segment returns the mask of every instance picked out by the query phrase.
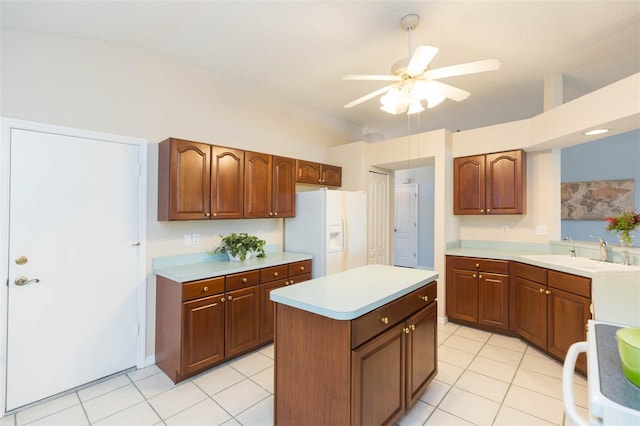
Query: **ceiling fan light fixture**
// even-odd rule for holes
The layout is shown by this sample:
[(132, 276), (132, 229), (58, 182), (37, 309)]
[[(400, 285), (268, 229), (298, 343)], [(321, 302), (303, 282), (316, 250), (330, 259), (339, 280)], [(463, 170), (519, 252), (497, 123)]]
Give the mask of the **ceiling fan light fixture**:
[(420, 101), (421, 100), (415, 100), (417, 101), (414, 101), (410, 104), (408, 109), (407, 114), (411, 115), (412, 114), (418, 113), (425, 110)]
[(426, 97), (427, 103), (427, 108), (430, 109), (438, 105), (443, 102), (446, 98), (445, 96), (439, 94), (433, 93)]

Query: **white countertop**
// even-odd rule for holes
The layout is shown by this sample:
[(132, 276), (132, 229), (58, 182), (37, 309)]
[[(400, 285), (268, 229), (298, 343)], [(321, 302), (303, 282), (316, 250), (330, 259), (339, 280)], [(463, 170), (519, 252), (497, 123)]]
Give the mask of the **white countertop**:
[(253, 257), (243, 262), (235, 262), (229, 261), (227, 256), (214, 256), (205, 254), (181, 256), (173, 256), (154, 259), (153, 272), (157, 275), (181, 283), (238, 273), (258, 269), (301, 261), (312, 259), (311, 255), (307, 254), (288, 252), (268, 252), (264, 258)]
[(350, 320), (358, 317), (411, 292), (438, 278), (438, 273), (433, 271), (397, 267), (385, 265), (367, 265), (293, 285), (271, 291), (270, 296), (272, 301), (338, 320)]

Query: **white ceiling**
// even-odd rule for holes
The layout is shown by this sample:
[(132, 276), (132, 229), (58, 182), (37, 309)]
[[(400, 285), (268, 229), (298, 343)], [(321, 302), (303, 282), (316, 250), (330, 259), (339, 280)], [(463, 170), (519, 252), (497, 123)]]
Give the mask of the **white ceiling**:
[(411, 121), (411, 133), (442, 128), (462, 130), (532, 117), (543, 111), (543, 82), (545, 76), (560, 72), (564, 77), (564, 102), (569, 101), (640, 71), (640, 1), (427, 1), (413, 2), (391, 1), (11, 1), (1, 0), (1, 26), (103, 41), (154, 50), (209, 69), (213, 72), (289, 98), (355, 125), (362, 133), (360, 139), (373, 141), (407, 134), (407, 115), (395, 116), (382, 112), (377, 98), (350, 109), (343, 108), (344, 104), (382, 86), (385, 82), (341, 81), (344, 74), (387, 74), (395, 61), (408, 55), (408, 35), (400, 26), (400, 18), (409, 13), (419, 14), (421, 22), (413, 34), (413, 45), (428, 44), (441, 49), (430, 66), (434, 68), (495, 57), (503, 63), (499, 71), (451, 78), (442, 81), (471, 92), (471, 97), (460, 103), (448, 99), (433, 110), (427, 110)]

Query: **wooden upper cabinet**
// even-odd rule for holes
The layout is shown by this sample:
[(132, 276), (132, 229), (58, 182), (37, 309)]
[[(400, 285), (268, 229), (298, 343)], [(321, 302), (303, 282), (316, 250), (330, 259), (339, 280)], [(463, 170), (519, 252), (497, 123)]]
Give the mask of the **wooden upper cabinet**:
[(274, 156), (267, 154), (245, 151), (245, 180), (244, 203), (244, 218), (260, 218), (291, 217), (295, 216), (295, 159), (284, 157)]
[(158, 198), (158, 220), (184, 220), (205, 219), (209, 211), (210, 199), (210, 158), (211, 154), (210, 145), (201, 143), (171, 138), (159, 143)]
[(296, 160), (296, 182), (301, 183), (332, 186), (341, 186), (342, 176), (342, 169), (340, 166), (336, 166), (318, 163), (302, 160)]
[(489, 214), (525, 214), (526, 197), (525, 192), (526, 183), (525, 178), (525, 152), (520, 150), (491, 154), (454, 158), (454, 214), (466, 215)]
[(225, 147), (211, 146), (211, 203), (210, 210), (212, 218), (223, 219), (243, 218), (244, 190), (244, 151)]

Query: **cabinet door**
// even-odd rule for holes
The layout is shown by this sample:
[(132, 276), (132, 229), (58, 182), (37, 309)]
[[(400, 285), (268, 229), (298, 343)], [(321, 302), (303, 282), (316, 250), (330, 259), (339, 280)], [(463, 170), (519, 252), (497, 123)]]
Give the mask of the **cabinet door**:
[(270, 292), (275, 289), (282, 287), (288, 284), (288, 279), (286, 278), (259, 285), (260, 291), (260, 323), (259, 327), (260, 343), (264, 343), (273, 339), (274, 337), (274, 330), (275, 326), (274, 321), (274, 303), (270, 299)]
[(486, 177), (487, 181), (486, 190), (486, 212), (493, 214), (521, 214), (525, 211), (524, 188), (524, 160), (522, 151), (512, 151), (486, 155)]
[(419, 398), (437, 373), (437, 343), (436, 302), (430, 304), (406, 320), (406, 325), (409, 330), (405, 335), (406, 343), (406, 406), (408, 410)]
[(320, 184), (322, 176), (321, 175), (321, 165), (318, 163), (308, 161), (300, 160), (296, 160), (296, 167), (297, 171), (296, 178), (296, 182), (302, 183), (313, 184)]
[[(590, 318), (590, 299), (553, 288), (549, 288), (548, 301), (548, 352), (562, 359), (564, 359), (569, 348), (573, 343), (586, 340), (586, 326), (587, 322)], [(581, 353), (575, 366), (582, 371), (586, 372), (586, 355)]]
[(245, 179), (244, 202), (244, 218), (267, 218), (272, 217), (273, 213), (272, 208), (272, 156), (267, 154), (245, 151)]
[(210, 145), (184, 140), (172, 138), (161, 143), (159, 148), (158, 203), (158, 220), (185, 220), (206, 219), (210, 206)]
[(508, 328), (508, 275), (480, 272), (478, 275), (478, 323), (506, 329)]
[(404, 410), (405, 369), (404, 352), (404, 321), (352, 351), (352, 385), (351, 389), (352, 409), (352, 425), (378, 425), (389, 424), (403, 414)]
[(342, 169), (340, 166), (336, 166), (323, 164), (321, 166), (321, 183), (328, 186), (333, 186), (337, 187), (341, 186), (342, 176)]
[(244, 151), (236, 149), (215, 146), (211, 146), (211, 217), (218, 219), (231, 219), (243, 217), (244, 171)]
[(485, 155), (454, 158), (454, 214), (463, 214), (467, 215), (478, 214), (484, 214), (485, 204)]
[(272, 212), (275, 217), (295, 217), (295, 179), (296, 174), (295, 169), (295, 160), (290, 158), (273, 156), (273, 176), (272, 180), (273, 186), (273, 190), (272, 201), (273, 205)]
[(183, 303), (183, 308), (181, 362), (181, 370), (180, 375), (185, 375), (196, 371), (202, 368), (216, 363), (224, 358), (224, 342), (225, 320), (223, 299), (224, 293)]
[(251, 287), (237, 290), (226, 293), (225, 320), (226, 318), (225, 353), (228, 358), (229, 357), (245, 351), (259, 345), (259, 289), (257, 285)]
[(447, 309), (447, 315), (450, 317), (473, 322), (477, 322), (478, 318), (478, 273), (474, 271), (463, 270), (459, 269), (452, 269), (451, 278), (447, 280), (447, 295), (446, 299)]
[(516, 277), (516, 293), (517, 331), (522, 337), (540, 347), (546, 349), (547, 345), (547, 297), (545, 293), (547, 289), (545, 285), (534, 282), (521, 277)]

